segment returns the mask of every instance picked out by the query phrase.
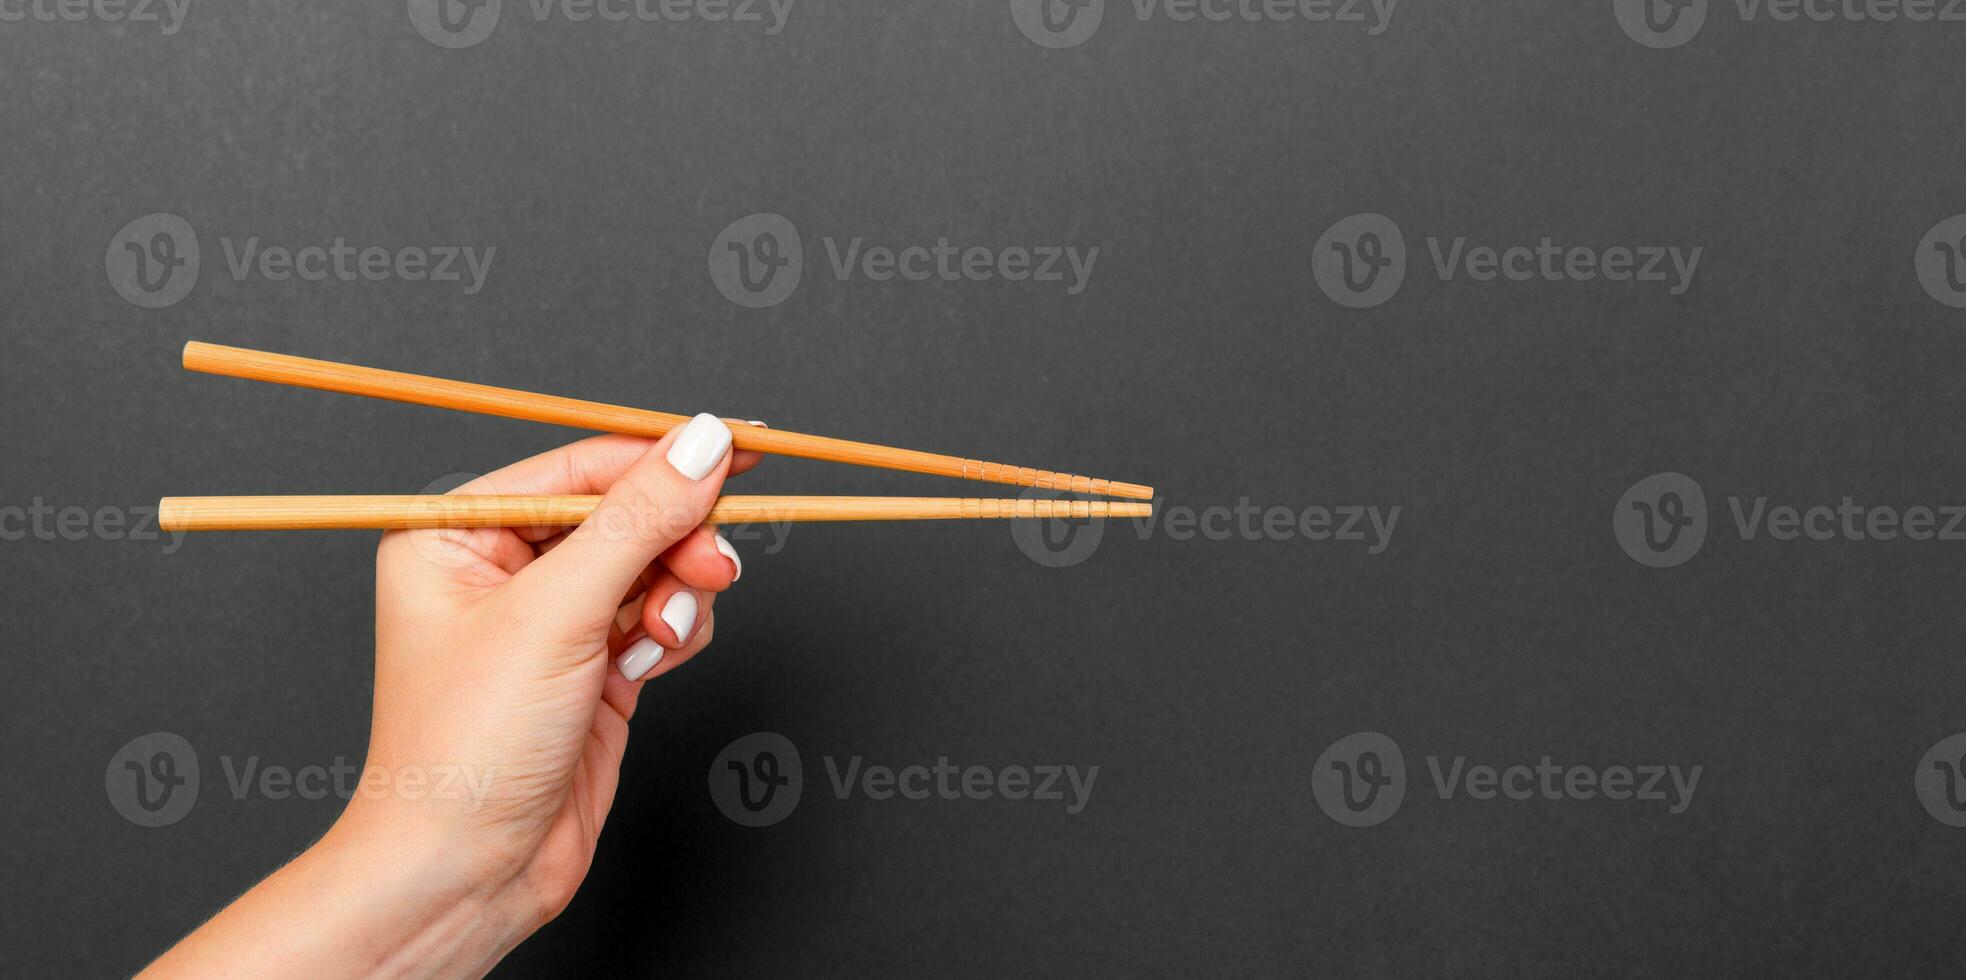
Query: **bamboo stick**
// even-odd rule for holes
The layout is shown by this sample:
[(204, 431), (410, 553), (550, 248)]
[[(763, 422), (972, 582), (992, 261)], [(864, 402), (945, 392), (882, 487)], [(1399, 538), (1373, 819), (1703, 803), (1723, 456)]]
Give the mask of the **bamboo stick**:
[[(189, 370), (497, 416), (657, 438), (689, 420), (689, 416), (627, 407), (341, 363), (192, 341), (183, 350), (183, 366)], [(1004, 484), (1151, 501), (1155, 491), (1147, 486), (753, 426), (728, 419), (737, 449)]]
[[(165, 497), (160, 501), (159, 526), (164, 532), (191, 531), (321, 530), (563, 526), (579, 524), (592, 514), (602, 497), (590, 495), (504, 496), (500, 495), (418, 495)], [(1143, 517), (1151, 515), (1152, 504), (1097, 501), (863, 496), (723, 496), (715, 503), (705, 523), (720, 524), (844, 521), (911, 521), (915, 520)]]

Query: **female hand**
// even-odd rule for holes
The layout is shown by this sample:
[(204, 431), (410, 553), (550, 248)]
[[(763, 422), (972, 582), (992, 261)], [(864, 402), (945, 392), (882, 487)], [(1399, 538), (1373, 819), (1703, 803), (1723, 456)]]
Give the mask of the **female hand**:
[(341, 818), (320, 842), (243, 897), (150, 967), (153, 975), (251, 971), (319, 976), (379, 972), (475, 976), (567, 905), (589, 867), (615, 788), (640, 685), (686, 662), (712, 638), (714, 600), (742, 571), (734, 549), (712, 530), (701, 526), (727, 475), (756, 465), (757, 453), (730, 452), (730, 431), (714, 416), (701, 415), (658, 442), (623, 436), (596, 437), (513, 465), (458, 488), (457, 494), (606, 494), (597, 512), (577, 528), (418, 531), (386, 533), (378, 550), (375, 710), (364, 777)]

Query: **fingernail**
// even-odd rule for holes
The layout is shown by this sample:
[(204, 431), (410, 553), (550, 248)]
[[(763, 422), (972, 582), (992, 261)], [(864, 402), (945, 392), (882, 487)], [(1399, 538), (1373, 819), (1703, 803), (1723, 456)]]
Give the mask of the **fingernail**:
[(674, 633), (679, 645), (686, 644), (693, 632), (698, 605), (695, 593), (685, 589), (674, 593), (666, 602), (661, 612), (660, 618)]
[(756, 420), (749, 420), (747, 424), (757, 427), (770, 428), (765, 422)]
[(715, 416), (706, 413), (695, 416), (680, 432), (667, 453), (667, 462), (690, 480), (702, 480), (726, 454), (731, 444), (731, 434), (725, 423)]
[(733, 583), (742, 577), (742, 563), (740, 557), (730, 542), (719, 533), (714, 536), (714, 543), (717, 550), (732, 563), (734, 568), (733, 577)]
[(632, 643), (617, 660), (617, 666), (622, 675), (629, 681), (638, 681), (660, 662), (665, 652), (663, 648), (651, 638), (645, 636)]

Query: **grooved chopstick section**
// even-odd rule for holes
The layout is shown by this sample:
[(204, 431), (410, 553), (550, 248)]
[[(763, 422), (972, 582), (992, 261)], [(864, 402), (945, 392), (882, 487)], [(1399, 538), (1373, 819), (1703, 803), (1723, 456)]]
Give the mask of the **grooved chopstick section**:
[[(348, 364), (192, 341), (183, 348), (183, 364), (188, 370), (495, 416), (657, 438), (689, 420), (686, 416)], [(1151, 501), (1154, 489), (1142, 485), (753, 426), (728, 419), (737, 449), (1004, 484)]]
[[(592, 495), (494, 496), (488, 495), (316, 495), (308, 496), (248, 496), (164, 497), (159, 504), (159, 527), (165, 532), (214, 531), (397, 529), (569, 526), (584, 522), (603, 498)], [(859, 496), (723, 496), (714, 504), (706, 524), (984, 519), (1118, 518), (1151, 516), (1152, 504), (1102, 501)]]

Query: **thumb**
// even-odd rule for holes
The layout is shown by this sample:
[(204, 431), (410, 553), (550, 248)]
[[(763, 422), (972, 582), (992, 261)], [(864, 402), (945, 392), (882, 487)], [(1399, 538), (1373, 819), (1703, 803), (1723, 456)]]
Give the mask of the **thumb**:
[(624, 596), (649, 564), (702, 523), (717, 499), (729, 464), (732, 436), (725, 422), (712, 415), (701, 413), (654, 445), (610, 486), (597, 509), (555, 547), (526, 566), (507, 584), (537, 602), (548, 620), (578, 631), (604, 635)]

